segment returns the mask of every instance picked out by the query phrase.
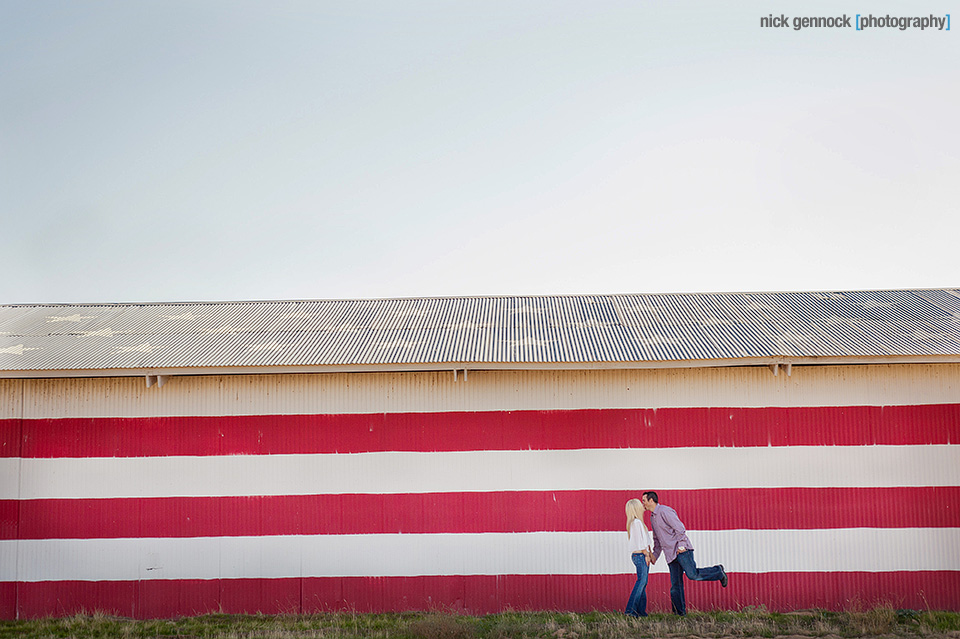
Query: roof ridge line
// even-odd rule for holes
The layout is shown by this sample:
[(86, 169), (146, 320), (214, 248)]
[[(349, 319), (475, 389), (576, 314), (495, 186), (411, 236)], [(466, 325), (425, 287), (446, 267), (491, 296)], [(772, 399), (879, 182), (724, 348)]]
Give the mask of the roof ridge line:
[(40, 308), (170, 306), (239, 305), (256, 304), (294, 304), (348, 302), (368, 302), (454, 300), (571, 298), (654, 297), (711, 296), (780, 295), (874, 293), (895, 292), (910, 293), (932, 291), (941, 291), (960, 298), (960, 288), (953, 287), (927, 288), (844, 289), (797, 290), (781, 291), (715, 291), (693, 292), (661, 292), (550, 294), (531, 294), (420, 296), (397, 297), (288, 299), (258, 300), (157, 301), (145, 302), (76, 302), (24, 303), (0, 304), (0, 308)]

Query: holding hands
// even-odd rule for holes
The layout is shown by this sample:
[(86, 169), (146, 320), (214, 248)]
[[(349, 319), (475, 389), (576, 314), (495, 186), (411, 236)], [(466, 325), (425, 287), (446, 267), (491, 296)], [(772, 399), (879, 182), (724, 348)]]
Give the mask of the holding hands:
[(655, 564), (655, 559), (653, 556), (652, 552), (649, 547), (641, 551), (644, 555), (648, 566)]

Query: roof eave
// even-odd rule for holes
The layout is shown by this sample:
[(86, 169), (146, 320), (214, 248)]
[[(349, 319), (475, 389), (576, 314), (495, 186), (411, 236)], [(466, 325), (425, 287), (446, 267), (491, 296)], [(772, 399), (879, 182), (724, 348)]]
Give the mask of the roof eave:
[(841, 366), (908, 364), (943, 364), (960, 363), (959, 355), (911, 355), (864, 357), (797, 357), (781, 356), (719, 359), (617, 362), (444, 362), (394, 364), (297, 365), (289, 366), (219, 366), (163, 368), (121, 368), (47, 370), (12, 370), (0, 371), (0, 379), (96, 378), (105, 377), (246, 375), (314, 374), (327, 373), (378, 373), (413, 372), (464, 371), (633, 370), (770, 366)]

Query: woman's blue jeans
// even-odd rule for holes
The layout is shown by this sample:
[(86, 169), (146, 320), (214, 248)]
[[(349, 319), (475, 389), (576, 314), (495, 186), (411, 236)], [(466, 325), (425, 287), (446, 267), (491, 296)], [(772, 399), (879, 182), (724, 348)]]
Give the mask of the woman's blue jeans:
[(649, 568), (646, 562), (645, 554), (640, 553), (636, 553), (631, 556), (637, 571), (637, 580), (629, 597), (625, 612), (628, 615), (639, 617), (647, 616), (646, 608), (647, 598), (645, 591), (648, 579)]

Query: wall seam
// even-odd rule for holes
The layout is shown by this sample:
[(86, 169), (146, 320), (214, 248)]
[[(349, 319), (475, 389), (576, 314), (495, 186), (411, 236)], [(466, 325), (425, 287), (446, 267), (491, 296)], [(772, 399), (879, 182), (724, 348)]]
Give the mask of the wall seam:
[(22, 472), (23, 462), (23, 430), (25, 395), (25, 385), (28, 380), (20, 380), (21, 397), (17, 433), (17, 454), (18, 458), (17, 481), (17, 512), (15, 546), (15, 577), (14, 594), (15, 618), (20, 620), (20, 604), (21, 582), (19, 573), (20, 563), (19, 558), (21, 547), (22, 498), (23, 480)]

